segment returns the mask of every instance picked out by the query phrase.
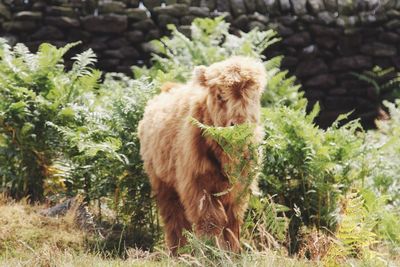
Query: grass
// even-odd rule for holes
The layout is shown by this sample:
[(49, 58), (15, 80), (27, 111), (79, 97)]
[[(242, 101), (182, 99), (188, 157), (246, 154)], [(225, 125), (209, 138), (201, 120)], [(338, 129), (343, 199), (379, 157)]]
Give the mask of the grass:
[(34, 254), (38, 251), (42, 251), (55, 248), (62, 250), (67, 249), (75, 251), (81, 251), (84, 247), (86, 236), (84, 233), (75, 227), (73, 215), (69, 214), (61, 218), (52, 218), (41, 216), (39, 213), (45, 206), (31, 206), (22, 201), (18, 202), (10, 201), (0, 198), (0, 260), (15, 257), (23, 259), (25, 255), (29, 255)]
[[(170, 257), (166, 252), (165, 248), (160, 248), (155, 253), (132, 248), (126, 248), (125, 257), (117, 257), (115, 253), (97, 249), (104, 241), (95, 236), (79, 229), (75, 223), (73, 211), (69, 212), (64, 217), (52, 218), (40, 215), (40, 211), (47, 207), (40, 205), (30, 205), (23, 201), (15, 201), (4, 198), (0, 194), (0, 267), (25, 266), (120, 266), (234, 266), (264, 266), (268, 267), (279, 266), (299, 267), (312, 266), (331, 266), (320, 258), (325, 253), (320, 251), (327, 244), (320, 235), (310, 240), (309, 250), (315, 249), (315, 255), (311, 255), (312, 261), (289, 257), (282, 252), (271, 250), (266, 248), (260, 252), (245, 246), (247, 250), (239, 255), (230, 253), (219, 249), (189, 234), (189, 245), (182, 250), (182, 254), (178, 257)], [(386, 263), (370, 261), (365, 262), (351, 258), (345, 259), (340, 266), (400, 266), (399, 258), (395, 256), (398, 252), (393, 252), (391, 259)], [(388, 249), (383, 248), (383, 254), (387, 253)]]
[(0, 196), (0, 266), (123, 266), (225, 266), (316, 266), (314, 264), (282, 256), (270, 250), (262, 252), (246, 252), (239, 255), (231, 255), (223, 251), (198, 243), (199, 240), (191, 244), (195, 245), (187, 253), (175, 258), (171, 257), (162, 249), (156, 252), (148, 252), (131, 248), (126, 249), (126, 258), (114, 257), (111, 253), (95, 251), (91, 245), (96, 238), (78, 228), (74, 222), (74, 216), (71, 211), (65, 216), (57, 218), (51, 218), (40, 215), (40, 211), (47, 207), (40, 205), (30, 205), (23, 201), (16, 202)]
[[(217, 266), (216, 264), (214, 265), (206, 264), (187, 255), (179, 258), (174, 258), (163, 256), (156, 258), (149, 256), (146, 258), (132, 258), (122, 259), (110, 258), (96, 254), (74, 252), (55, 250), (49, 248), (48, 250), (42, 251), (35, 256), (23, 260), (16, 258), (5, 259), (0, 262), (0, 266), (85, 266), (157, 266)], [(259, 253), (243, 257), (239, 260), (235, 260), (233, 264), (227, 261), (226, 264), (218, 265), (219, 266), (267, 266), (265, 267), (282, 266), (294, 267), (301, 266), (317, 266), (299, 262), (293, 259), (284, 258), (268, 252), (269, 253)]]

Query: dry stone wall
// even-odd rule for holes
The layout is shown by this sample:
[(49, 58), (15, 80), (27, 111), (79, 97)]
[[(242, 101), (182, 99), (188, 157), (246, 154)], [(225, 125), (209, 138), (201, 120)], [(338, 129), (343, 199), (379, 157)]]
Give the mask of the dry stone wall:
[(322, 110), (319, 120), (320, 125), (325, 126), (330, 123), (341, 113), (355, 109), (354, 116), (362, 117), (366, 124), (371, 123), (378, 114), (378, 108), (381, 97), (374, 90), (354, 77), (350, 72), (359, 72), (369, 69), (375, 65), (386, 67), (393, 66), (400, 70), (400, 0), (162, 0), (123, 0), (117, 1), (93, 0), (0, 0), (0, 36), (6, 37), (11, 43), (22, 42), (35, 51), (41, 42), (49, 42), (60, 46), (70, 42), (81, 40), (82, 44), (79, 50), (90, 47), (96, 52), (99, 58), (98, 67), (106, 71), (116, 71), (129, 72), (130, 66), (148, 64), (151, 48), (149, 41), (168, 33), (165, 25), (172, 23), (177, 25), (180, 30), (186, 34), (190, 34), (190, 23), (197, 17), (213, 17), (223, 14), (232, 24), (232, 31), (248, 31), (256, 27), (262, 29), (275, 28), (283, 38), (281, 42), (269, 48), (266, 52), (266, 56), (284, 55), (283, 67), (298, 77), (311, 104), (320, 101)]

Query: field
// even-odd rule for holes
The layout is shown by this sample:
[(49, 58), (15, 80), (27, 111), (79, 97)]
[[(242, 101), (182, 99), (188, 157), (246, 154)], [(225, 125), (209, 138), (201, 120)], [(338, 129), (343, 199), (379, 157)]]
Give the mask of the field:
[[(67, 53), (76, 43), (59, 48), (43, 43), (37, 53), (31, 53), (22, 43), (12, 47), (0, 39), (0, 266), (7, 266), (233, 266), (400, 266), (400, 104), (400, 100), (384, 101), (381, 106), (386, 118), (376, 121), (376, 129), (364, 129), (358, 120), (348, 121), (349, 114), (343, 114), (328, 129), (320, 129), (314, 122), (320, 110), (319, 105), (309, 106), (295, 78), (279, 68), (282, 57), (265, 58), (262, 51), (279, 40), (274, 31), (251, 31), (239, 37), (229, 33), (229, 24), (220, 19), (195, 19), (192, 25), (192, 38), (188, 38), (171, 26), (171, 36), (153, 42), (152, 67), (133, 67), (134, 78), (118, 73), (102, 73), (95, 69), (96, 55), (90, 49), (72, 57)], [(254, 150), (260, 160), (250, 179), (258, 178), (258, 189), (253, 192), (241, 231), (242, 254), (236, 254), (222, 250), (211, 240), (201, 239), (187, 232), (188, 244), (181, 249), (178, 257), (170, 257), (164, 245), (162, 227), (139, 153), (137, 126), (148, 100), (159, 93), (162, 83), (173, 81), (182, 83), (188, 81), (195, 66), (208, 65), (228, 58), (233, 55), (242, 55), (262, 59), (267, 73), (267, 85), (261, 99), (264, 140)], [(215, 127), (192, 121), (203, 131), (205, 138), (212, 138), (241, 166), (246, 163), (236, 152), (247, 144), (249, 126)], [(385, 76), (385, 70), (375, 69), (371, 72), (358, 74), (359, 78), (396, 93), (400, 91), (398, 76), (381, 84), (373, 78)], [(72, 198), (74, 203), (65, 214), (44, 217), (43, 210)], [(234, 166), (226, 169), (234, 181), (242, 181)], [(73, 64), (69, 69), (64, 61), (66, 57), (72, 58)]]

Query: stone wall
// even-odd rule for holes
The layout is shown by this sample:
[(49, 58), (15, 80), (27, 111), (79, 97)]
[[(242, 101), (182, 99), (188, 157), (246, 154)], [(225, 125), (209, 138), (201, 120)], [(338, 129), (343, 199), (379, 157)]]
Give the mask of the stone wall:
[(48, 42), (59, 45), (79, 40), (83, 42), (79, 50), (90, 47), (99, 55), (98, 67), (104, 70), (128, 72), (131, 65), (148, 64), (150, 48), (148, 41), (168, 33), (165, 25), (173, 23), (186, 34), (190, 34), (190, 24), (195, 17), (213, 17), (226, 13), (228, 21), (232, 22), (232, 31), (242, 30), (247, 31), (256, 27), (262, 29), (275, 28), (282, 37), (282, 42), (271, 47), (266, 52), (267, 56), (286, 55), (282, 66), (298, 77), (310, 102), (320, 101), (322, 110), (319, 120), (320, 125), (325, 126), (334, 120), (338, 114), (355, 109), (355, 116), (359, 116), (368, 124), (377, 116), (380, 97), (371, 87), (364, 84), (350, 73), (369, 69), (375, 65), (400, 67), (400, 0), (162, 0), (123, 0), (117, 1), (93, 0), (0, 0), (0, 35), (9, 39), (11, 43), (22, 42), (35, 51), (41, 42)]

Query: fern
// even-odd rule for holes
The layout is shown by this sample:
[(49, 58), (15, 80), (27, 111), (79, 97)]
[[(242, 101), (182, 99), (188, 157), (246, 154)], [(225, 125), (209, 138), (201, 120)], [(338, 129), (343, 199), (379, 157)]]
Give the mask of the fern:
[[(193, 118), (191, 118), (193, 124), (200, 128), (202, 131), (203, 135), (217, 142), (221, 147), (229, 158), (229, 162), (223, 166), (231, 185), (238, 183), (243, 184), (243, 189), (237, 197), (240, 198), (249, 191), (250, 187), (258, 173), (259, 169), (258, 162), (259, 164), (259, 151), (258, 146), (254, 139), (254, 134), (255, 126), (250, 124), (244, 124), (227, 127), (218, 127), (208, 126), (201, 123)], [(230, 189), (226, 192), (220, 192), (216, 195), (220, 195), (228, 193)], [(243, 159), (243, 155), (247, 155), (247, 159)]]
[(76, 43), (71, 43), (59, 49), (54, 46), (50, 44), (45, 43), (40, 45), (38, 51), (37, 56), (38, 66), (38, 70), (43, 73), (45, 73), (53, 68), (57, 65), (61, 63), (64, 55), (72, 48), (78, 45), (81, 42), (74, 42)]
[(290, 218), (290, 250), (295, 252), (299, 229), (304, 225), (312, 227), (334, 229), (337, 222), (336, 212), (340, 195), (345, 193), (352, 184), (359, 179), (362, 170), (353, 166), (363, 151), (362, 141), (356, 134), (360, 126), (356, 121), (339, 128), (333, 126), (325, 131), (318, 128), (313, 121), (319, 110), (317, 105), (309, 115), (306, 115), (305, 108), (297, 110), (288, 106), (265, 108), (263, 113), (265, 136), (263, 147), (265, 154), (263, 161), (263, 167), (260, 178), (260, 188), (264, 196), (272, 195), (275, 202), (288, 207), (290, 211), (286, 212), (286, 217)]
[[(10, 190), (18, 196), (22, 194), (29, 194), (33, 200), (42, 199), (44, 190), (43, 185), (49, 172), (52, 160), (57, 152), (60, 141), (45, 125), (49, 122), (68, 128), (70, 122), (65, 115), (65, 111), (74, 99), (69, 99), (69, 88), (73, 88), (79, 84), (81, 91), (89, 91), (94, 89), (87, 83), (83, 89), (78, 80), (71, 79), (70, 72), (66, 72), (62, 63), (62, 59), (66, 52), (77, 43), (71, 44), (59, 49), (48, 44), (42, 44), (36, 54), (31, 53), (23, 44), (17, 44), (13, 49), (2, 41), (0, 54), (1, 58), (0, 65), (0, 82), (1, 102), (0, 109), (1, 119), (0, 132), (9, 139), (7, 150), (13, 153), (21, 153), (17, 160), (5, 159), (11, 163), (9, 170), (16, 175), (25, 178), (20, 181), (24, 184), (25, 188), (17, 193), (13, 188), (21, 188), (21, 186), (14, 183)], [(88, 69), (80, 78), (85, 79), (92, 74)], [(58, 109), (64, 110), (64, 113), (58, 111)]]
[(373, 231), (376, 234), (378, 239), (388, 242), (395, 247), (396, 245), (400, 244), (400, 224), (399, 220), (400, 218), (400, 214), (398, 208), (393, 206), (389, 204), (392, 200), (389, 195), (379, 195), (371, 189), (365, 189), (359, 193), (364, 198), (364, 205), (369, 214), (371, 218), (375, 219), (376, 225)]
[(211, 138), (217, 142), (223, 149), (226, 153), (232, 157), (238, 157), (249, 144), (251, 144), (254, 138), (254, 132), (255, 126), (250, 124), (241, 124), (233, 126), (227, 127), (219, 127), (207, 126), (201, 123), (192, 117), (191, 119), (194, 125), (201, 129), (204, 135)]
[[(209, 65), (215, 62), (220, 61), (234, 55), (241, 55), (265, 59), (263, 52), (270, 46), (280, 40), (272, 30), (264, 31), (253, 30), (247, 33), (241, 32), (239, 36), (229, 33), (229, 23), (223, 21), (223, 17), (218, 17), (214, 19), (195, 19), (191, 27), (192, 34), (190, 39), (178, 31), (174, 25), (170, 25), (171, 37), (164, 37), (157, 41), (152, 41), (157, 53), (152, 56), (153, 65), (150, 69), (134, 67), (133, 69), (136, 77), (148, 76), (156, 82), (158, 86), (163, 83), (169, 81), (185, 82), (190, 79), (192, 69), (198, 65)], [(265, 61), (268, 83), (262, 99), (263, 106), (276, 105), (281, 105), (292, 106), (299, 108), (306, 106), (306, 100), (299, 91), (300, 86), (295, 84), (295, 79), (288, 77), (287, 72), (279, 69), (282, 57), (276, 57)]]
[(375, 66), (371, 71), (365, 71), (361, 74), (357, 73), (351, 73), (359, 79), (373, 86), (376, 94), (382, 98), (385, 99), (393, 100), (400, 97), (400, 74), (395, 72), (395, 70), (392, 66), (392, 68), (383, 69), (379, 66)]
[[(239, 197), (247, 191), (259, 173), (259, 165), (258, 161), (260, 149), (254, 141), (254, 125), (245, 124), (228, 127), (215, 127), (207, 126), (192, 118), (193, 124), (200, 128), (205, 136), (212, 139), (218, 143), (229, 157), (231, 161), (228, 165), (224, 166), (225, 171), (229, 179), (231, 184), (240, 183), (245, 186), (243, 192)], [(288, 222), (285, 217), (279, 217), (278, 214), (289, 210), (282, 205), (273, 203), (271, 199), (265, 198), (260, 199), (252, 195), (250, 199), (250, 209), (247, 214), (244, 228), (245, 230), (245, 237), (248, 241), (257, 240), (258, 244), (253, 244), (253, 247), (271, 246), (278, 247), (275, 238), (281, 243), (285, 240), (288, 227)], [(249, 153), (249, 159), (243, 159), (243, 153)], [(246, 177), (242, 177), (243, 170), (246, 170)], [(229, 191), (217, 193), (220, 195), (228, 193)]]
[(15, 45), (14, 50), (15, 56), (21, 58), (21, 59), (26, 65), (28, 70), (33, 72), (37, 70), (38, 66), (38, 56), (30, 52), (29, 49), (23, 44), (19, 43)]
[(265, 62), (267, 73), (267, 79), (268, 81), (266, 89), (262, 97), (261, 102), (263, 106), (268, 107), (266, 106), (276, 105), (291, 106), (297, 109), (301, 109), (307, 105), (307, 100), (303, 96), (303, 92), (299, 92), (300, 86), (295, 84), (295, 78), (291, 77), (287, 78), (289, 72), (285, 71), (281, 71), (279, 68), (281, 63), (282, 57), (275, 57)]
[(368, 211), (364, 205), (365, 202), (362, 196), (357, 193), (349, 193), (343, 200), (341, 215), (337, 230), (335, 234), (336, 242), (331, 245), (325, 258), (326, 265), (337, 265), (348, 257), (354, 257), (374, 262), (375, 266), (387, 266), (384, 260), (375, 252), (371, 250), (371, 247), (378, 242), (377, 236), (373, 231), (377, 224), (377, 220), (376, 220), (373, 212)]
[(369, 130), (366, 137), (365, 151), (365, 174), (363, 182), (364, 190), (361, 191), (366, 201), (366, 205), (368, 209), (374, 212), (379, 223), (374, 231), (383, 242), (388, 243), (390, 247), (398, 247), (400, 243), (400, 227), (399, 223), (400, 213), (399, 207), (400, 203), (400, 186), (399, 182), (400, 164), (398, 156), (400, 152), (400, 142), (398, 137), (400, 133), (400, 124), (399, 99), (395, 103), (391, 103), (385, 100), (384, 105), (389, 109), (390, 119), (382, 121), (377, 121), (377, 130)]
[(71, 58), (75, 61), (72, 67), (72, 73), (76, 73), (74, 74), (79, 77), (81, 76), (90, 75), (92, 71), (91, 67), (97, 62), (97, 58), (92, 49), (89, 49), (84, 52), (73, 57)]

